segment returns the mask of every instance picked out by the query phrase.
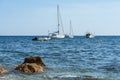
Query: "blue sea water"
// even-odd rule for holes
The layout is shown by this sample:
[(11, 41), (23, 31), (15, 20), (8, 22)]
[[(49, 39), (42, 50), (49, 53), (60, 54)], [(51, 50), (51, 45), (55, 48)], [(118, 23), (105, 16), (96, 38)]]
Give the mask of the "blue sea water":
[[(102, 78), (104, 80), (120, 80), (120, 37), (118, 36), (98, 36), (92, 39), (88, 39), (82, 36), (76, 36), (76, 37), (72, 39), (68, 38), (64, 39), (57, 39), (46, 41), (32, 41), (32, 38), (34, 38), (34, 36), (1, 36), (0, 39), (0, 66), (5, 67), (5, 68), (10, 71), (6, 74), (0, 75), (0, 80), (81, 80), (76, 78), (86, 75), (93, 76), (94, 76), (98, 78)], [(47, 68), (44, 72), (30, 75), (16, 71), (14, 69), (17, 65), (22, 63), (23, 62), (25, 57), (29, 57), (27, 56), (41, 56), (43, 60), (47, 67)]]

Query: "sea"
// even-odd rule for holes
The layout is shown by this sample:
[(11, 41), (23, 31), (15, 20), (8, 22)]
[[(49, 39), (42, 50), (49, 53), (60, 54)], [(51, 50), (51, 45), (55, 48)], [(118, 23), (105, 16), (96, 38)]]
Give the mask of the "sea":
[[(73, 38), (58, 39), (54, 39), (47, 41), (32, 41), (32, 38), (36, 37), (34, 36), (0, 36), (0, 67), (3, 67), (8, 70), (8, 73), (7, 73), (0, 75), (0, 80), (90, 80), (88, 79), (83, 79), (80, 77), (85, 76), (92, 76), (97, 78), (101, 80), (120, 80), (120, 36), (97, 36), (94, 38), (88, 39), (90, 38), (86, 38), (83, 36), (76, 36)], [(25, 58), (31, 56), (40, 56), (44, 62), (46, 66), (46, 68), (44, 72), (32, 74), (25, 74), (25, 73), (14, 70), (17, 65), (22, 64)]]

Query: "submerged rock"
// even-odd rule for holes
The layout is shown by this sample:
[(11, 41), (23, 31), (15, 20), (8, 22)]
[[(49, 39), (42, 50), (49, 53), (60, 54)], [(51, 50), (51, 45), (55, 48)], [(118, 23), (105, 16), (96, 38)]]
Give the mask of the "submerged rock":
[(23, 64), (18, 65), (15, 69), (16, 70), (17, 70), (27, 73), (32, 73), (43, 72), (45, 67), (45, 65), (42, 60), (40, 56), (32, 57), (32, 56), (27, 58), (26, 57), (24, 61)]
[(8, 71), (6, 69), (2, 68), (0, 68), (0, 74), (6, 73)]

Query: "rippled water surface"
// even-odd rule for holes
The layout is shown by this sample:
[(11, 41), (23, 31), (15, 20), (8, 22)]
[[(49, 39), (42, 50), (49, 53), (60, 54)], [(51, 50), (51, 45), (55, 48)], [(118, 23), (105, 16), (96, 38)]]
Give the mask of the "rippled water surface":
[[(120, 80), (120, 37), (118, 36), (96, 37), (92, 39), (88, 39), (81, 36), (82, 37), (76, 37), (72, 39), (61, 39), (57, 40), (41, 41), (32, 41), (31, 39), (35, 37), (16, 37), (18, 36), (14, 37), (6, 36), (8, 37), (1, 36), (0, 39), (0, 65), (4, 67), (9, 70), (9, 73), (1, 75), (0, 78), (0, 80), (79, 80), (78, 77), (86, 75), (93, 76), (100, 78), (101, 78), (104, 80)], [(14, 71), (14, 69), (17, 65), (22, 63), (23, 62), (25, 57), (31, 56), (35, 56), (33, 55), (38, 55), (42, 57), (43, 60), (47, 67), (46, 71), (42, 73), (39, 73), (31, 75), (26, 74), (16, 71)]]

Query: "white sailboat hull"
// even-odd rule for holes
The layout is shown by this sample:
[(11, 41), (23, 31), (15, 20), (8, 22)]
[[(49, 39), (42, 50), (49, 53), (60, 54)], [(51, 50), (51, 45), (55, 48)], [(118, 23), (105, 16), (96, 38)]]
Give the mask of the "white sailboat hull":
[(53, 39), (60, 39), (65, 38), (65, 35), (60, 34), (56, 34), (56, 35), (50, 37)]

